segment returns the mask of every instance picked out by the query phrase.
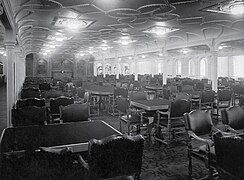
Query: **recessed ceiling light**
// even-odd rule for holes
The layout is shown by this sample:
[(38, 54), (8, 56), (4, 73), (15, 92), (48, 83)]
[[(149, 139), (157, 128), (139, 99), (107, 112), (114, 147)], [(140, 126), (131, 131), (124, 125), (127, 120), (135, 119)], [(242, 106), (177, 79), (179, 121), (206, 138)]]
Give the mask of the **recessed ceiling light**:
[(182, 53), (185, 54), (187, 54), (189, 51), (186, 49), (182, 49)]
[(123, 59), (119, 58), (118, 57), (118, 61), (121, 61)]
[(155, 25), (157, 26), (153, 26), (143, 31), (143, 32), (148, 33), (150, 33), (158, 35), (163, 35), (167, 33), (173, 32), (179, 30), (178, 28), (169, 27), (165, 26), (161, 26)]
[(160, 56), (160, 57), (164, 55), (161, 53), (159, 53), (158, 56)]
[(146, 58), (146, 55), (143, 55), (140, 57), (145, 58)]
[(130, 60), (133, 58), (130, 56), (127, 58)]
[(223, 46), (219, 46), (218, 49), (221, 50), (223, 49)]

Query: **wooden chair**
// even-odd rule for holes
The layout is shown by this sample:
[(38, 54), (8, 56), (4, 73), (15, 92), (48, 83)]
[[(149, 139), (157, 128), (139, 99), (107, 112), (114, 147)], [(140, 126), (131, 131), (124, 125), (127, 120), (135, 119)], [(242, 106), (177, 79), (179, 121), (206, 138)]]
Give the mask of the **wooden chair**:
[[(189, 165), (188, 166), (189, 177), (191, 180), (192, 176), (192, 158), (195, 158), (205, 163), (205, 167), (208, 168), (209, 172), (210, 179), (213, 175), (213, 168), (215, 168), (216, 162), (215, 158), (215, 154), (212, 137), (212, 133), (214, 132), (214, 128), (212, 121), (211, 114), (210, 116), (210, 111), (204, 110), (194, 110), (189, 113), (184, 114), (186, 133), (187, 131), (187, 140)], [(193, 140), (199, 141), (200, 142), (205, 144), (200, 146), (199, 145), (193, 148)], [(215, 131), (218, 131), (217, 128)]]
[(129, 97), (131, 101), (132, 100), (147, 100), (147, 92), (139, 91), (137, 92), (132, 92)]
[(134, 176), (134, 180), (135, 179), (139, 180), (141, 171), (143, 151), (144, 139), (141, 135), (132, 136), (124, 135), (113, 135), (106, 138), (99, 140), (93, 139), (89, 141), (88, 148), (88, 163), (86, 163), (80, 155), (80, 161), (83, 166), (88, 170), (89, 178), (90, 180), (107, 179), (111, 178), (112, 180), (116, 177), (123, 177)]
[(73, 122), (86, 121), (90, 120), (90, 115), (89, 111), (90, 111), (89, 103), (84, 103), (82, 104), (72, 104), (65, 106), (60, 106), (60, 119), (64, 122), (62, 123), (69, 122)]
[(40, 83), (39, 86), (40, 91), (49, 91), (51, 88), (50, 84), (48, 83)]
[(74, 98), (64, 97), (66, 96), (59, 96), (61, 97), (54, 98), (50, 98), (50, 105), (49, 109), (48, 113), (49, 111), (50, 121), (52, 122), (61, 120), (59, 119), (60, 113), (59, 105), (60, 106), (66, 106), (70, 104), (74, 104)]
[(21, 99), (32, 98), (40, 98), (41, 96), (41, 91), (37, 88), (32, 87), (28, 88), (22, 89), (21, 94)]
[(127, 134), (134, 133), (131, 129), (136, 126), (136, 134), (139, 134), (141, 129), (140, 130), (141, 126), (147, 126), (148, 122), (148, 119), (143, 117), (143, 112), (145, 111), (141, 111), (134, 109), (129, 108), (129, 102), (127, 98), (118, 98), (117, 101), (117, 111), (119, 112), (120, 128), (121, 133), (122, 131), (122, 123), (125, 123), (127, 126)]
[(211, 115), (213, 115), (213, 112), (215, 100), (215, 92), (211, 90), (204, 90), (206, 91), (202, 91), (200, 97), (199, 109), (206, 110), (211, 110)]
[(41, 107), (33, 106), (26, 106), (24, 107), (19, 108), (15, 109), (12, 109), (12, 123), (14, 127), (19, 126), (36, 125), (44, 125), (48, 123), (49, 121), (49, 119), (47, 115), (46, 108), (45, 106)]
[(218, 133), (214, 135), (215, 152), (216, 152), (217, 169), (219, 174), (219, 179), (231, 179), (240, 180), (244, 179), (244, 170), (243, 172), (244, 166), (244, 143), (243, 136), (234, 135), (230, 136), (225, 136), (220, 133)]
[(109, 96), (109, 112), (113, 115), (115, 115), (115, 113), (117, 105), (117, 99), (121, 97), (126, 98), (128, 98), (128, 89), (119, 88), (115, 88), (114, 91), (114, 93), (113, 94)]
[(244, 129), (244, 109), (242, 107), (238, 106), (234, 106), (222, 110), (221, 113), (222, 119), (222, 123), (228, 125), (227, 130), (228, 130), (235, 133), (242, 132)]
[(217, 116), (217, 120), (219, 116), (219, 110), (222, 109), (230, 107), (232, 98), (232, 92), (231, 90), (223, 89), (224, 90), (219, 90), (218, 92), (217, 101), (215, 105), (214, 103), (214, 110), (216, 107), (217, 111), (216, 114)]
[[(182, 137), (182, 132), (186, 132), (183, 130), (185, 126), (184, 121), (184, 113), (186, 113), (190, 112), (191, 108), (191, 102), (188, 100), (183, 99), (179, 99), (172, 102), (167, 111), (157, 111), (158, 116), (156, 126), (156, 140), (157, 140), (167, 145), (170, 145), (173, 141), (182, 140), (180, 141), (185, 140), (183, 135)], [(181, 134), (181, 136), (178, 135)]]
[(34, 106), (41, 107), (45, 106), (45, 100), (43, 97), (42, 99), (36, 98), (30, 98), (26, 99), (21, 99), (17, 100), (16, 104), (16, 108), (20, 108), (28, 106)]
[(54, 149), (46, 148), (42, 147), (35, 151), (36, 150), (29, 149), (24, 152), (20, 153), (17, 152), (7, 156), (4, 156), (2, 160), (3, 161), (1, 169), (0, 176), (1, 179), (23, 179), (56, 180), (64, 180), (68, 179), (77, 180), (83, 177), (82, 166), (78, 163), (79, 158), (76, 154), (72, 153), (69, 148), (58, 149)]

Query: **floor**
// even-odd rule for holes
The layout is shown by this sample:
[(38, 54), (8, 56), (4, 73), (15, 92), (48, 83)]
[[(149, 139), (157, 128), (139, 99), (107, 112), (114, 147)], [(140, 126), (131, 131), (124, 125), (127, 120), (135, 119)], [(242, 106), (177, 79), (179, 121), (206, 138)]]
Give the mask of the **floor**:
[(6, 85), (2, 85), (1, 83), (0, 88), (0, 135), (5, 127), (6, 128), (7, 124), (7, 120), (6, 122), (7, 116), (7, 107), (6, 102), (7, 98)]

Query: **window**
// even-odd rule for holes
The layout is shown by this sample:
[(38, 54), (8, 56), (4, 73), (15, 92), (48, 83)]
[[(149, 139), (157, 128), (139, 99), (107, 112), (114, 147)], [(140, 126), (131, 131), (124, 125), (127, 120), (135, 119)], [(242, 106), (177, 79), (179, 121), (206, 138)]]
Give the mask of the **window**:
[(243, 58), (244, 60), (244, 55), (239, 55), (241, 56), (233, 56), (233, 63), (234, 69), (233, 73), (234, 71), (234, 76), (237, 77), (244, 77), (244, 73), (243, 69), (244, 63)]
[(158, 74), (162, 73), (162, 63), (159, 62), (158, 65)]
[(218, 70), (218, 77), (227, 77), (229, 74), (229, 70), (228, 57), (218, 57), (218, 68), (217, 66)]
[(195, 65), (194, 60), (190, 59), (192, 60), (189, 60), (189, 66), (187, 67), (189, 67), (188, 71), (189, 75), (195, 75)]
[(200, 60), (200, 75), (201, 77), (205, 77), (206, 75), (206, 59), (204, 58)]
[(181, 75), (181, 62), (182, 61), (178, 60), (176, 62), (176, 75)]

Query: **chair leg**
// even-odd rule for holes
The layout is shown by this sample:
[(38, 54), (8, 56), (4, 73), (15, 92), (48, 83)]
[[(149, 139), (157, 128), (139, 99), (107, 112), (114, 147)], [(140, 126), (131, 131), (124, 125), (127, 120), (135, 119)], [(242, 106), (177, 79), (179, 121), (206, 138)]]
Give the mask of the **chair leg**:
[(189, 158), (188, 171), (189, 179), (192, 179), (192, 158), (190, 154), (190, 150), (188, 150), (188, 160)]
[(120, 132), (122, 132), (122, 124), (120, 119)]

